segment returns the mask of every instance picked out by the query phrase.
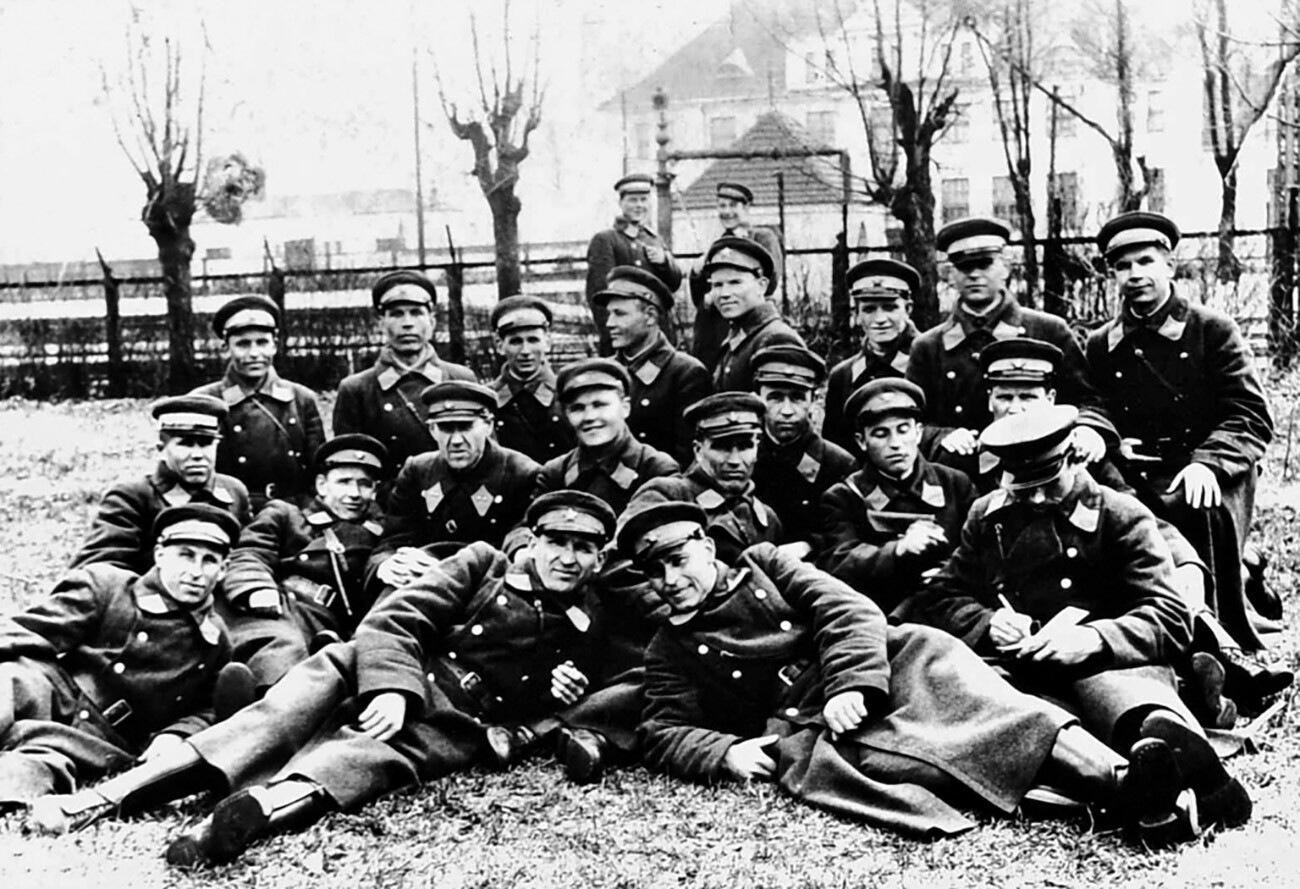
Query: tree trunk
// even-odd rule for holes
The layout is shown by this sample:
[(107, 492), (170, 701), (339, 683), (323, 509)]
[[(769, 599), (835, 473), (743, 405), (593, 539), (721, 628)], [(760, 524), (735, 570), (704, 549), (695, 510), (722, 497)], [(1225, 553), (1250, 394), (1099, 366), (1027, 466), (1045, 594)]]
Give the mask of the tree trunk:
[(1235, 254), (1234, 244), (1235, 215), (1237, 199), (1237, 173), (1234, 166), (1221, 179), (1221, 210), (1218, 228), (1218, 258), (1217, 277), (1220, 282), (1236, 282), (1241, 276), (1241, 264)]
[(125, 393), (121, 330), (120, 305), (120, 284), (97, 247), (96, 253), (102, 271), (106, 303), (105, 328), (107, 372), (107, 396), (112, 397), (123, 397)]
[(277, 332), (277, 347), (279, 355), (285, 355), (287, 342), (287, 322), (288, 318), (285, 304), (286, 288), (285, 273), (273, 261), (267, 274), (267, 286), (268, 296), (276, 305), (280, 311), (282, 319)]
[(907, 158), (907, 185), (900, 189), (891, 207), (894, 216), (903, 224), (902, 243), (906, 261), (916, 269), (921, 279), (921, 286), (913, 301), (912, 317), (919, 330), (926, 330), (938, 323), (941, 315), (937, 296), (938, 270), (935, 255), (934, 202), (930, 174), (930, 149), (918, 140), (912, 146), (905, 146)]
[(1025, 283), (1023, 302), (1027, 307), (1036, 308), (1039, 285), (1039, 267), (1037, 255), (1036, 219), (1029, 187), (1027, 170), (1013, 180), (1017, 207), (1023, 244), (1023, 264)]
[(518, 216), (522, 203), (514, 194), (512, 187), (499, 186), (486, 196), (493, 216), (498, 299), (521, 293), (522, 279), (519, 256)]
[(1269, 345), (1275, 369), (1287, 369), (1292, 365), (1297, 351), (1296, 322), (1293, 300), (1296, 283), (1297, 229), (1300, 229), (1300, 190), (1292, 186), (1287, 192), (1285, 228), (1277, 228), (1272, 231), (1273, 253), (1273, 277), (1270, 295), (1269, 318)]
[(445, 270), (448, 299), (448, 359), (459, 364), (465, 363), (466, 354), (464, 308), (463, 299), (464, 267), (454, 260)]
[(169, 358), (168, 391), (174, 394), (188, 392), (198, 384), (194, 344), (195, 328), (192, 303), (191, 266), (195, 245), (190, 235), (190, 225), (195, 207), (195, 186), (191, 183), (157, 183), (146, 180), (149, 199), (142, 212), (142, 219), (157, 247), (167, 307), (169, 340)]
[(1043, 284), (1043, 307), (1045, 311), (1063, 317), (1068, 317), (1068, 302), (1065, 297), (1066, 283), (1065, 268), (1065, 251), (1061, 241), (1062, 233), (1063, 211), (1061, 199), (1049, 189), (1048, 204), (1047, 235), (1044, 247)]

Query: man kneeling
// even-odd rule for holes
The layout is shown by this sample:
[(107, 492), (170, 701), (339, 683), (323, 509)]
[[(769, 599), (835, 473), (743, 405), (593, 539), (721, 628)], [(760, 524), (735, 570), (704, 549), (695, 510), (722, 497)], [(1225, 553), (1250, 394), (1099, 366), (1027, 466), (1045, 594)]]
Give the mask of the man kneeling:
[(761, 543), (744, 552), (732, 567), (715, 560), (715, 543), (704, 534), (705, 514), (692, 503), (664, 503), (625, 517), (617, 535), (620, 549), (640, 565), (675, 615), (659, 630), (647, 653), (642, 741), (647, 764), (681, 778), (699, 781), (770, 779), (796, 798), (836, 813), (924, 838), (962, 833), (976, 824), (958, 808), (974, 801), (1006, 815), (1014, 811), (1037, 780), (1067, 787), (1074, 795), (1150, 821), (1165, 818), (1174, 809), (1180, 788), (1166, 784), (1168, 757), (1144, 756), (1129, 765), (1057, 707), (1015, 691), (960, 642), (939, 630), (913, 625), (890, 626), (872, 600), (825, 573)]
[[(51, 834), (76, 829), (112, 811), (127, 813), (209, 788), (241, 789), (218, 804), (211, 816), (170, 843), (166, 859), (177, 866), (235, 860), (255, 839), (312, 823), (332, 810), (351, 811), (387, 792), (494, 760), (490, 732), (499, 725), (550, 720), (559, 753), (576, 779), (590, 767), (579, 740), (593, 725), (608, 736), (612, 727), (626, 725), (629, 735), (636, 718), (636, 694), (606, 695), (596, 679), (601, 661), (602, 621), (588, 582), (602, 563), (601, 547), (612, 535), (615, 517), (604, 501), (582, 492), (558, 491), (539, 497), (525, 517), (534, 537), (522, 568), (512, 568), (502, 552), (478, 542), (427, 570), (417, 582), (389, 593), (364, 620), (350, 643), (333, 644), (295, 667), (258, 702), (162, 756), (81, 794), (45, 797), (32, 806), (31, 827)], [(252, 784), (269, 771), (276, 775), (268, 784)]]

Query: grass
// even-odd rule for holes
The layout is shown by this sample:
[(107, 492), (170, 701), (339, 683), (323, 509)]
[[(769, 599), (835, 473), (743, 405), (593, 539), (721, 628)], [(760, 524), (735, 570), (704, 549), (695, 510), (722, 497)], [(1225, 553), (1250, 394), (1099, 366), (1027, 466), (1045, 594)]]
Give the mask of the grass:
[[(767, 785), (702, 787), (680, 784), (637, 768), (614, 772), (596, 787), (574, 787), (553, 763), (537, 760), (504, 775), (475, 771), (381, 801), (354, 815), (335, 815), (303, 832), (262, 843), (231, 867), (203, 872), (170, 871), (160, 857), (168, 839), (205, 810), (205, 800), (190, 800), (129, 822), (105, 821), (77, 835), (56, 839), (23, 836), (20, 815), (0, 817), (0, 885), (28, 889), (87, 887), (365, 887), (473, 889), (480, 887), (787, 887), (791, 889), (951, 887), (1288, 887), (1300, 884), (1296, 870), (1300, 822), (1300, 732), (1290, 707), (1260, 733), (1260, 752), (1234, 759), (1230, 765), (1252, 792), (1256, 815), (1245, 828), (1206, 836), (1180, 849), (1147, 854), (1084, 822), (1029, 823), (986, 818), (975, 832), (955, 840), (920, 843), (834, 818), (792, 802)], [(0, 610), (15, 609), (47, 592), (87, 529), (100, 494), (113, 480), (152, 468), (152, 430), (142, 401), (48, 404), (0, 402), (0, 440), (9, 468), (0, 483)], [(1273, 559), (1273, 580), (1295, 613), (1296, 535), (1300, 488), (1291, 478), (1300, 456), (1288, 454), (1295, 379), (1271, 387), (1280, 426), (1259, 496), (1256, 535)], [(1295, 666), (1300, 635), (1290, 628), (1273, 643), (1273, 658)]]

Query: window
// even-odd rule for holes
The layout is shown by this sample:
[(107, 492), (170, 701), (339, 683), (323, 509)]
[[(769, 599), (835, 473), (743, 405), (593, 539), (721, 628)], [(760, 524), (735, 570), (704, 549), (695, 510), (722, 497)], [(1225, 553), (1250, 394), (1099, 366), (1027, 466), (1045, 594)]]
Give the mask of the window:
[(806, 118), (807, 129), (810, 139), (815, 143), (829, 145), (834, 145), (836, 141), (836, 116), (834, 111), (809, 111)]
[(1065, 106), (1055, 103), (1056, 123), (1056, 133), (1058, 138), (1073, 138), (1077, 133), (1077, 117), (1064, 106), (1078, 108), (1079, 96), (1077, 91), (1060, 90), (1057, 94)]
[(1161, 168), (1148, 168), (1147, 199), (1148, 209), (1152, 212), (1165, 213), (1165, 171)]
[(827, 81), (825, 66), (825, 55), (817, 52), (809, 52), (804, 56), (805, 68), (805, 83), (809, 85), (819, 85)]
[(970, 215), (969, 196), (969, 180), (965, 178), (954, 178), (952, 179), (943, 179), (941, 185), (941, 193), (943, 208), (943, 219), (945, 223)]
[(314, 239), (307, 239), (284, 241), (284, 255), (285, 265), (288, 270), (310, 270), (314, 268), (315, 250), (315, 244)]
[(1150, 90), (1147, 97), (1147, 108), (1146, 129), (1148, 133), (1158, 133), (1164, 131), (1164, 105), (1161, 90)]
[(970, 103), (955, 103), (953, 107), (952, 113), (948, 127), (944, 137), (946, 141), (955, 144), (964, 144), (969, 141), (970, 119)]
[(731, 116), (709, 118), (709, 146), (716, 149), (729, 147), (736, 141), (736, 118)]
[(399, 236), (394, 238), (377, 238), (375, 251), (378, 253), (390, 253), (401, 252), (405, 250), (404, 237)]
[(972, 72), (974, 67), (973, 52), (973, 45), (969, 42), (964, 42), (960, 47), (958, 69), (959, 73), (964, 76), (969, 76)]
[(1074, 172), (1056, 173), (1056, 193), (1061, 202), (1062, 220), (1062, 225), (1064, 229), (1078, 230), (1080, 223), (1080, 196), (1079, 175)]
[(634, 133), (633, 156), (638, 159), (652, 159), (655, 155), (652, 133), (652, 125), (648, 123), (639, 123), (635, 125)]
[(992, 213), (997, 218), (1009, 221), (1018, 219), (1014, 187), (1011, 178), (1007, 176), (998, 176), (993, 178), (992, 189), (993, 198)]
[(888, 103), (873, 106), (869, 116), (871, 129), (870, 137), (874, 145), (880, 148), (888, 146), (892, 143), (894, 136), (894, 121), (892, 108)]
[(216, 248), (207, 248), (204, 257), (205, 261), (218, 260), (227, 260), (231, 258), (231, 248), (227, 247), (218, 247)]

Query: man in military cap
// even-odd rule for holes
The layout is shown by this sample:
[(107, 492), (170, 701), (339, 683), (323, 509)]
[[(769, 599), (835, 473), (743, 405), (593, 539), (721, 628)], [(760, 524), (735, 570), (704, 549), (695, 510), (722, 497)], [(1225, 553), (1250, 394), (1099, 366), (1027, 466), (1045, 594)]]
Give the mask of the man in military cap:
[[(773, 280), (780, 281), (784, 258), (781, 236), (775, 229), (762, 226), (752, 226), (750, 222), (750, 208), (754, 199), (751, 189), (743, 184), (723, 181), (716, 185), (716, 204), (723, 237), (748, 238), (761, 245), (774, 260)], [(719, 314), (713, 303), (710, 287), (701, 266), (692, 270), (689, 279), (689, 291), (696, 310), (694, 325), (693, 352), (710, 372), (716, 366), (719, 353), (728, 333), (728, 323)]]
[(920, 387), (900, 377), (879, 377), (858, 388), (849, 399), (845, 409), (856, 425), (858, 446), (864, 455), (862, 468), (821, 497), (822, 519), (814, 525), (822, 531), (817, 540), (820, 567), (866, 595), (887, 612), (918, 591), (925, 575), (934, 571), (952, 551), (976, 495), (964, 473), (928, 461), (920, 454), (921, 420), (926, 398)]
[(490, 385), (497, 392), (496, 439), (501, 446), (523, 453), (540, 464), (573, 448), (574, 436), (556, 395), (556, 377), (550, 363), (552, 308), (543, 300), (529, 295), (514, 295), (498, 301), (490, 316), (497, 352), (501, 358), (501, 372)]
[(466, 381), (446, 381), (426, 388), (421, 396), (438, 450), (414, 456), (403, 467), (394, 486), (384, 533), (370, 560), (368, 574), (387, 586), (403, 586), (415, 581), (441, 558), (476, 540), (500, 547), (507, 533), (523, 519), (541, 467), (524, 454), (496, 444), (491, 437), (498, 393), (486, 386)]
[(617, 266), (631, 266), (648, 271), (656, 276), (671, 293), (681, 285), (682, 275), (680, 267), (665, 243), (646, 223), (650, 210), (650, 196), (654, 183), (653, 177), (645, 174), (632, 174), (620, 178), (615, 184), (620, 210), (612, 228), (598, 232), (589, 243), (587, 254), (586, 296), (595, 322), (600, 342), (600, 354), (606, 356), (613, 354), (613, 347), (605, 321), (604, 307), (596, 304), (593, 297), (607, 286), (609, 273)]
[(964, 811), (975, 800), (987, 811), (1011, 815), (1037, 781), (1049, 781), (1126, 815), (1168, 816), (1173, 796), (1160, 786), (1161, 766), (1146, 754), (1129, 765), (1060, 709), (1016, 692), (979, 658), (947, 634), (915, 625), (890, 626), (875, 603), (836, 579), (765, 544), (749, 549), (730, 564), (717, 558), (714, 541), (703, 532), (707, 519), (693, 504), (667, 503), (624, 517), (617, 536), (620, 550), (638, 563), (673, 614), (652, 641), (646, 658), (645, 709), (641, 729), (647, 765), (676, 777), (701, 782), (771, 780), (789, 794), (814, 806), (918, 837), (959, 834), (977, 826)]
[[(165, 856), (172, 865), (189, 866), (232, 861), (258, 838), (313, 822), (332, 810), (353, 811), (388, 792), (471, 767), (498, 763), (489, 739), (491, 728), (520, 723), (546, 725), (563, 759), (578, 728), (630, 741), (637, 716), (634, 699), (601, 694), (601, 612), (588, 583), (603, 561), (602, 549), (613, 533), (614, 515), (605, 503), (588, 494), (562, 490), (531, 503), (526, 521), (535, 534), (521, 567), (511, 567), (504, 553), (478, 541), (424, 573), (416, 584), (391, 592), (363, 621), (351, 642), (331, 645), (295, 667), (258, 702), (156, 759), (80, 794), (44, 799), (33, 809), (32, 827), (62, 833), (114, 812), (125, 815), (161, 801), (209, 789), (228, 794), (209, 817), (171, 842)], [(575, 756), (565, 767), (579, 779), (589, 776), (587, 756)], [(269, 771), (275, 775), (267, 784), (256, 783)]]
[(920, 275), (908, 264), (887, 257), (862, 260), (849, 269), (846, 280), (855, 320), (862, 337), (861, 353), (837, 364), (829, 373), (822, 436), (851, 453), (858, 454), (855, 422), (844, 412), (844, 405), (850, 395), (871, 380), (881, 377), (902, 377), (906, 375), (911, 347), (917, 332), (910, 318), (913, 296), (921, 287)]
[(228, 363), (224, 379), (196, 389), (195, 393), (222, 399), (230, 410), (217, 452), (217, 470), (241, 480), (248, 487), (254, 513), (270, 499), (295, 500), (310, 495), (314, 472), (310, 459), (325, 437), (316, 393), (306, 387), (279, 377), (273, 365), (281, 317), (279, 307), (267, 297), (252, 295), (231, 299), (216, 312), (212, 324)]
[[(1087, 379), (1082, 352), (1066, 322), (1052, 315), (1020, 306), (1007, 287), (1009, 272), (1003, 253), (1011, 231), (1002, 220), (974, 216), (945, 224), (936, 237), (937, 248), (945, 252), (951, 265), (951, 281), (959, 295), (950, 316), (915, 339), (906, 376), (926, 391), (927, 405), (926, 421), (930, 438), (923, 447), (933, 459), (942, 450), (965, 455), (975, 453), (979, 431), (990, 422), (979, 362), (981, 350), (997, 340), (1020, 336), (1046, 341), (1060, 349), (1064, 358), (1058, 377), (1061, 401), (1078, 406), (1085, 414), (1101, 411), (1099, 397)], [(1105, 442), (1089, 424), (1077, 429), (1074, 447), (1089, 462), (1102, 458)]]
[(152, 566), (155, 540), (150, 535), (155, 519), (165, 507), (191, 503), (206, 503), (227, 509), (242, 526), (250, 519), (249, 494), (242, 481), (215, 471), (218, 444), (228, 409), (224, 401), (204, 394), (162, 398), (153, 404), (150, 411), (157, 424), (159, 462), (150, 476), (117, 483), (104, 495), (85, 543), (69, 564), (76, 569), (100, 561), (116, 565), (142, 575)]
[(697, 359), (674, 348), (661, 329), (662, 320), (671, 318), (673, 294), (659, 279), (649, 272), (630, 266), (619, 266), (611, 271), (605, 288), (594, 295), (591, 300), (603, 311), (615, 359), (627, 369), (630, 380), (629, 396), (631, 407), (628, 425), (638, 440), (672, 456), (684, 465), (691, 460), (692, 431), (684, 416), (685, 408), (712, 392), (712, 382), (708, 373)]
[(375, 366), (347, 377), (341, 382), (333, 414), (333, 434), (363, 433), (372, 435), (386, 446), (389, 456), (386, 471), (392, 478), (409, 457), (435, 448), (420, 394), (427, 386), (447, 380), (477, 381), (476, 375), (466, 367), (439, 359), (433, 344), (436, 292), (433, 282), (417, 271), (401, 270), (385, 273), (372, 287), (372, 300), (384, 342)]
[(223, 624), (213, 613), (213, 592), (240, 526), (227, 510), (206, 504), (191, 503), (163, 508), (151, 526), (155, 564), (142, 577), (112, 564), (95, 564), (73, 570), (47, 596), (21, 612), (0, 619), (0, 761), (0, 809), (27, 803), (46, 793), (67, 793), (135, 760), (161, 754), (210, 722), (215, 676), (229, 660), (231, 649)]
[(1191, 640), (1190, 614), (1172, 583), (1172, 561), (1151, 512), (1135, 499), (1098, 484), (1076, 464), (1068, 435), (1079, 417), (1077, 407), (1056, 405), (1039, 407), (995, 421), (981, 434), (981, 445), (1000, 457), (1005, 469), (1002, 488), (976, 501), (955, 552), (901, 617), (923, 619), (965, 641), (973, 650), (998, 664), (1019, 688), (1059, 700), (1078, 712), (1084, 725), (1117, 750), (1135, 757), (1146, 739), (1162, 742), (1173, 752), (1182, 786), (1194, 792), (1201, 825), (1245, 823), (1252, 809), (1246, 790), (1229, 776), (1178, 696), (1173, 672)]
[[(753, 477), (765, 410), (765, 403), (752, 393), (724, 392), (709, 396), (687, 409), (686, 416), (695, 429), (694, 460), (687, 470), (648, 481), (633, 496), (628, 509), (640, 509), (665, 501), (694, 503), (704, 509), (708, 519), (707, 530), (726, 559), (736, 556), (745, 549), (760, 542), (784, 542), (781, 520), (773, 510), (756, 496)], [(808, 553), (808, 544), (802, 543), (790, 546), (791, 551), (801, 557)]]
[(714, 387), (717, 392), (733, 391), (750, 392), (753, 388), (752, 358), (757, 351), (767, 346), (783, 344), (805, 345), (803, 338), (781, 318), (778, 309), (767, 299), (776, 286), (773, 257), (758, 243), (745, 238), (725, 237), (713, 242), (706, 254), (703, 273), (709, 283), (713, 304), (729, 326), (728, 335), (722, 346), (714, 373)]
[(1116, 464), (1147, 506), (1177, 526), (1208, 564), (1211, 579), (1210, 602), (1220, 621), (1240, 646), (1249, 651), (1262, 646), (1243, 592), (1241, 552), (1250, 525), (1258, 465), (1273, 434), (1273, 421), (1246, 344), (1235, 323), (1225, 315), (1189, 299), (1175, 287), (1171, 253), (1180, 238), (1176, 224), (1160, 214), (1133, 211), (1108, 221), (1096, 239), (1113, 273), (1123, 304), (1120, 315), (1090, 335), (1086, 349), (1089, 369), (1124, 444)]
[[(629, 392), (631, 388), (630, 375), (622, 365), (611, 359), (594, 358), (570, 363), (559, 372), (557, 384), (566, 415), (576, 434), (577, 444), (573, 450), (544, 464), (538, 476), (535, 494), (564, 489), (586, 491), (605, 501), (617, 514), (622, 512), (637, 489), (648, 480), (677, 472), (680, 467), (671, 456), (636, 440), (627, 425), (631, 410)], [(506, 546), (508, 551), (514, 551), (513, 536)]]
[(775, 511), (785, 530), (787, 540), (813, 541), (821, 523), (820, 500), (824, 492), (856, 470), (857, 464), (853, 456), (839, 446), (825, 440), (812, 429), (811, 412), (817, 387), (825, 380), (825, 364), (821, 357), (800, 346), (778, 345), (762, 349), (754, 355), (754, 379), (756, 391), (765, 406), (764, 423), (753, 473), (756, 496)]
[(314, 454), (316, 498), (301, 507), (279, 499), (270, 502), (244, 530), (232, 555), (222, 589), (223, 616), (232, 636), (235, 660), (248, 664), (261, 691), (276, 682), (315, 647), (349, 637), (372, 603), (363, 588), (364, 567), (383, 531), (382, 518), (374, 501), (387, 456), (384, 446), (373, 437), (349, 433), (322, 444)]

